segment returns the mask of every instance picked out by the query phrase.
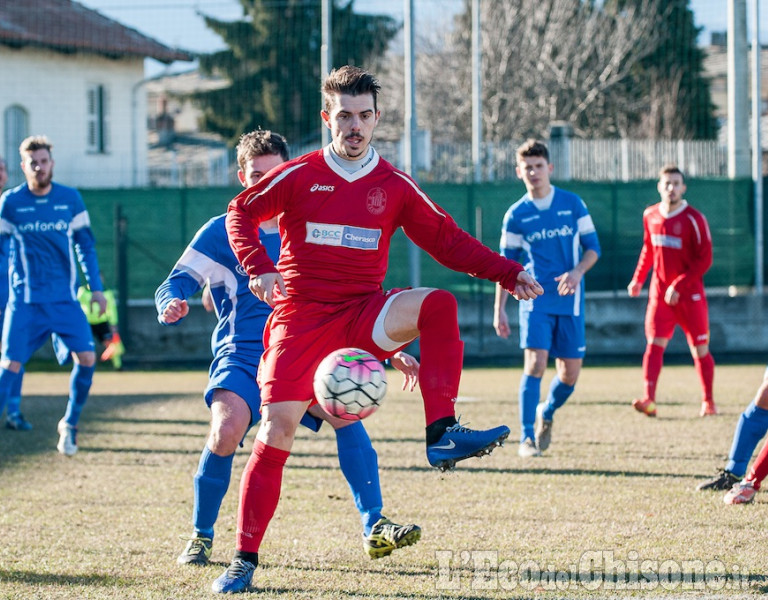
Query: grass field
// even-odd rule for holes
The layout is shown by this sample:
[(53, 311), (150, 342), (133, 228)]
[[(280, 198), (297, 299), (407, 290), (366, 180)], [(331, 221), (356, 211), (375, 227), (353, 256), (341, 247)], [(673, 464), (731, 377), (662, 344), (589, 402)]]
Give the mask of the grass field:
[[(650, 597), (757, 597), (768, 592), (768, 553), (765, 548), (768, 495), (760, 493), (754, 505), (729, 507), (722, 504), (722, 493), (693, 492), (695, 484), (723, 466), (738, 415), (749, 402), (762, 377), (762, 365), (718, 367), (715, 392), (723, 415), (705, 420), (698, 418), (698, 383), (692, 366), (667, 367), (660, 378), (659, 417), (654, 420), (635, 413), (628, 404), (640, 387), (640, 367), (586, 367), (573, 398), (556, 416), (553, 443), (544, 458), (518, 459), (514, 441), (485, 458), (462, 462), (454, 473), (441, 474), (429, 468), (424, 455), (422, 409), (417, 395), (398, 391), (399, 375), (394, 372), (385, 406), (365, 423), (378, 450), (386, 514), (397, 522), (416, 522), (424, 529), (421, 543), (374, 562), (361, 552), (359, 520), (337, 464), (334, 435), (328, 427), (316, 435), (301, 430), (284, 476), (282, 499), (263, 544), (253, 590), (260, 598), (292, 599), (583, 598)], [(207, 374), (194, 372), (99, 372), (81, 423), (80, 452), (71, 459), (56, 454), (56, 423), (63, 413), (67, 373), (30, 373), (25, 380), (24, 412), (36, 428), (27, 434), (0, 429), (0, 599), (140, 599), (211, 598), (210, 585), (228, 563), (233, 549), (238, 480), (251, 444), (237, 454), (232, 482), (217, 525), (212, 565), (205, 568), (178, 567), (174, 560), (184, 544), (178, 537), (190, 533), (191, 481), (207, 429), (207, 411), (200, 397)], [(517, 391), (520, 369), (470, 369), (465, 372), (458, 411), (476, 429), (507, 422), (517, 437)]]

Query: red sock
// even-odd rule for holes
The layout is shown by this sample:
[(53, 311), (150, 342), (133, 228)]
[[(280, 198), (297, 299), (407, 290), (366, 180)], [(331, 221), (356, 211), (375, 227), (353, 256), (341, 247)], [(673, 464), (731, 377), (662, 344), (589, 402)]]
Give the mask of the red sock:
[(765, 443), (762, 448), (759, 454), (750, 468), (746, 478), (753, 482), (755, 489), (759, 490), (762, 482), (768, 474), (768, 443)]
[(428, 425), (442, 418), (455, 416), (455, 402), (458, 392), (463, 362), (463, 343), (460, 339), (457, 311), (457, 301), (451, 293), (443, 290), (436, 290), (427, 295), (422, 304), (417, 324), (420, 334), (420, 359), (419, 382), (424, 404), (426, 423)]
[(236, 549), (247, 552), (258, 552), (262, 539), (279, 501), (283, 468), (290, 453), (287, 451), (268, 446), (257, 440), (242, 476), (240, 487), (240, 501), (238, 509)]
[(694, 357), (694, 364), (700, 379), (702, 388), (703, 398), (704, 402), (713, 403), (713, 384), (715, 363), (711, 353), (707, 353), (704, 357)]
[(643, 358), (643, 363), (644, 389), (645, 398), (650, 400), (655, 401), (656, 388), (658, 380), (663, 364), (664, 347), (654, 344), (648, 343)]

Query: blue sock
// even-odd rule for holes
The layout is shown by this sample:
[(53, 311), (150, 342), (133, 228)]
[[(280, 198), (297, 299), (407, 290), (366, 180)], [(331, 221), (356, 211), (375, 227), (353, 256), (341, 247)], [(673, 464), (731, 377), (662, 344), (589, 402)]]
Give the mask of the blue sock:
[(523, 374), (521, 378), (519, 390), (519, 403), (521, 426), (521, 444), (527, 437), (535, 441), (534, 426), (536, 414), (536, 409), (540, 399), (541, 378), (530, 375)]
[(748, 464), (756, 447), (768, 430), (768, 410), (760, 408), (753, 401), (744, 411), (740, 417), (735, 431), (731, 449), (729, 455), (729, 460), (726, 469), (738, 477), (743, 477), (746, 472)]
[(24, 369), (22, 367), (17, 378), (14, 379), (6, 405), (7, 416), (20, 412), (21, 395), (21, 391)]
[(214, 525), (217, 519), (222, 502), (230, 482), (234, 453), (227, 456), (219, 456), (213, 453), (206, 445), (201, 454), (197, 472), (194, 478), (194, 494), (193, 525), (195, 532), (213, 540)]
[(22, 376), (21, 372), (15, 373), (7, 369), (0, 369), (0, 413), (1, 415), (14, 390), (19, 384), (18, 382)]
[(83, 408), (87, 400), (92, 383), (93, 377), (95, 370), (95, 366), (88, 367), (75, 363), (71, 372), (70, 381), (70, 393), (66, 411), (63, 418), (66, 423), (74, 427), (77, 426)]
[(358, 421), (335, 431), (336, 435), (339, 464), (352, 492), (355, 504), (360, 514), (365, 536), (370, 533), (372, 527), (382, 516), (381, 512), (383, 504), (379, 479), (377, 455), (371, 443), (369, 436), (362, 423)]
[(565, 385), (556, 375), (551, 383), (542, 416), (544, 420), (552, 420), (556, 410), (563, 406), (574, 390), (575, 386)]

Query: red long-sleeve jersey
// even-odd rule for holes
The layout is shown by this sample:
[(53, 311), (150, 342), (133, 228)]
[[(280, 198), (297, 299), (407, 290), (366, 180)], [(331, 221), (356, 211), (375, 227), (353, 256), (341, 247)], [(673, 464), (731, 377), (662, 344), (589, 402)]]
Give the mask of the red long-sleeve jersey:
[(644, 232), (644, 241), (633, 279), (643, 284), (652, 266), (651, 293), (663, 294), (671, 284), (680, 295), (688, 295), (704, 292), (703, 276), (712, 265), (712, 243), (709, 228), (705, 217), (701, 213), (684, 202), (682, 207), (667, 215), (663, 214), (660, 202), (646, 209), (643, 216)]
[[(333, 303), (380, 290), (386, 273), (391, 238), (399, 227), (417, 245), (446, 267), (500, 283), (506, 290), (513, 291), (522, 266), (497, 254), (457, 226), (453, 219), (426, 195), (408, 175), (396, 169), (376, 153), (366, 166), (352, 175), (337, 165), (330, 155), (330, 146), (282, 164), (230, 202), (226, 222), (230, 245), (250, 277), (277, 270), (284, 279), (288, 298)], [(259, 241), (258, 226), (261, 221), (277, 215), (282, 244), (279, 261), (275, 267)]]

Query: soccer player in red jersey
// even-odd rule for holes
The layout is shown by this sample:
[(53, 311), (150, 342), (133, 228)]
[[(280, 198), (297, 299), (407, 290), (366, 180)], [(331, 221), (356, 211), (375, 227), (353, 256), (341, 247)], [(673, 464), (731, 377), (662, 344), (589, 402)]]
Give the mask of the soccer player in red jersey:
[[(333, 139), (327, 147), (282, 164), (231, 202), (226, 223), (231, 246), (250, 278), (250, 289), (274, 308), (265, 336), (265, 350), (258, 373), (262, 394), (262, 421), (251, 456), (242, 476), (236, 551), (232, 564), (212, 585), (215, 592), (245, 592), (258, 560), (258, 549), (279, 498), (283, 468), (290, 452), (298, 421), (313, 399), (312, 382), (316, 367), (329, 352), (347, 346), (362, 348), (382, 360), (420, 337), (420, 385), (425, 407), (427, 456), (431, 466), (449, 470), (457, 461), (487, 453), (510, 435), (506, 425), (480, 431), (461, 426), (454, 417), (463, 357), (463, 344), (459, 335), (456, 298), (446, 291), (429, 288), (383, 291), (382, 284), (386, 273), (391, 236), (401, 227), (409, 238), (446, 267), (496, 282), (519, 299), (533, 299), (542, 293), (542, 287), (515, 262), (498, 255), (465, 232), (406, 175), (381, 158), (370, 144), (380, 115), (376, 104), (380, 83), (363, 69), (347, 66), (333, 71), (323, 83), (324, 109), (321, 116)], [(257, 236), (258, 223), (277, 215), (282, 244), (277, 266), (269, 259)]]
[(651, 417), (656, 416), (656, 386), (663, 363), (663, 355), (676, 325), (680, 325), (686, 336), (701, 383), (703, 396), (700, 416), (717, 415), (712, 393), (715, 363), (709, 349), (709, 330), (708, 307), (702, 278), (712, 263), (712, 245), (710, 231), (705, 217), (683, 198), (686, 189), (684, 173), (676, 165), (667, 165), (661, 169), (657, 188), (661, 197), (660, 202), (646, 209), (643, 216), (644, 242), (633, 278), (627, 288), (630, 296), (638, 297), (649, 271), (653, 268), (645, 321), (647, 344), (643, 359), (644, 397), (633, 401), (633, 408)]

